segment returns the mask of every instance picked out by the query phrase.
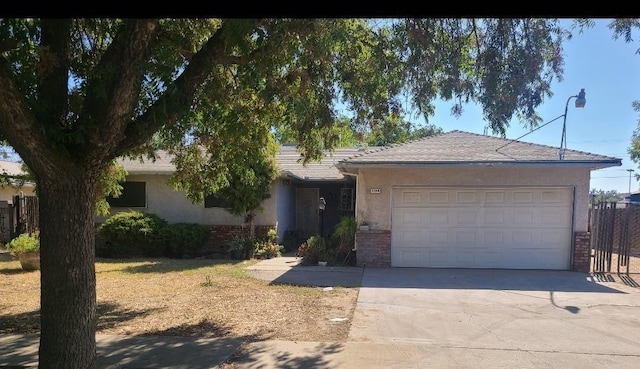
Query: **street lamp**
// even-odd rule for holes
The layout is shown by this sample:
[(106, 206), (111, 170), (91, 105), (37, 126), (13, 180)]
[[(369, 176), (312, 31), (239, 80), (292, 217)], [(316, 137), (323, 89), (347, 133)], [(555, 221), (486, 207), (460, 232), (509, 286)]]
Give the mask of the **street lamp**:
[(559, 160), (563, 160), (564, 156), (564, 153), (566, 149), (566, 119), (568, 111), (568, 106), (569, 102), (572, 98), (576, 98), (575, 103), (575, 108), (581, 108), (585, 106), (586, 102), (585, 94), (585, 90), (583, 87), (577, 95), (571, 96), (567, 99), (564, 115), (562, 134), (561, 142), (559, 152)]

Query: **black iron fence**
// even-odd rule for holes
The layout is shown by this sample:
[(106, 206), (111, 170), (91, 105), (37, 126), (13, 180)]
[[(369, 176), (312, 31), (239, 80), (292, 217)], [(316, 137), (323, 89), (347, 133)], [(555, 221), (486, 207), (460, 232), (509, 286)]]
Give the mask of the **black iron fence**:
[(631, 255), (637, 251), (640, 231), (637, 223), (640, 218), (640, 206), (632, 203), (622, 204), (604, 202), (591, 204), (590, 221), (592, 261), (592, 273), (608, 273), (629, 274)]

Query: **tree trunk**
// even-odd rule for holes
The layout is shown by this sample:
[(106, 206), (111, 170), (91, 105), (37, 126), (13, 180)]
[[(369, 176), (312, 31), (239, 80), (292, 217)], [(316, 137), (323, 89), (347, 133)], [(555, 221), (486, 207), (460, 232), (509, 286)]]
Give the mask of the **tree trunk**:
[(39, 352), (39, 369), (51, 368), (82, 369), (94, 368), (96, 363), (96, 298), (94, 218), (96, 175), (85, 169), (77, 169), (71, 172), (66, 167), (64, 172), (38, 177), (37, 190), (39, 201), (41, 254), (41, 332)]
[(254, 211), (250, 211), (247, 216), (249, 221), (249, 233), (251, 238), (253, 238), (255, 235), (255, 220), (254, 222), (255, 217), (255, 213)]

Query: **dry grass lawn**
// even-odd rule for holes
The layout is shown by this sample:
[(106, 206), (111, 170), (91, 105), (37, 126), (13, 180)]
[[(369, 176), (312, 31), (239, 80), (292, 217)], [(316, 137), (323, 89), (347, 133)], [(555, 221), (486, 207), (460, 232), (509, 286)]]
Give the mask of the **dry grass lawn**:
[[(326, 292), (322, 288), (281, 285), (271, 285), (266, 281), (255, 279), (244, 272), (244, 266), (255, 261), (215, 260), (184, 260), (164, 259), (142, 260), (105, 260), (96, 262), (98, 327), (98, 333), (126, 335), (154, 335), (231, 336), (249, 341), (268, 339), (312, 341), (341, 341), (346, 339), (358, 294), (358, 288), (336, 288)], [(0, 334), (19, 333), (39, 332), (39, 271), (23, 272), (18, 261), (0, 261)]]

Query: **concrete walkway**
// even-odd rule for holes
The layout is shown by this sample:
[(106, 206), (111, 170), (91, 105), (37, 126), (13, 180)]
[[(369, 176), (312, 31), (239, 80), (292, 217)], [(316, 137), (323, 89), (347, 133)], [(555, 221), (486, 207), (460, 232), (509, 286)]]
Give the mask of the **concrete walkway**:
[(305, 285), (326, 287), (330, 286), (335, 287), (360, 287), (364, 268), (358, 267), (310, 266), (304, 266), (300, 265), (302, 259), (289, 254), (276, 258), (264, 260), (252, 266), (245, 268), (248, 273), (256, 278), (269, 281), (273, 283), (282, 284)]

